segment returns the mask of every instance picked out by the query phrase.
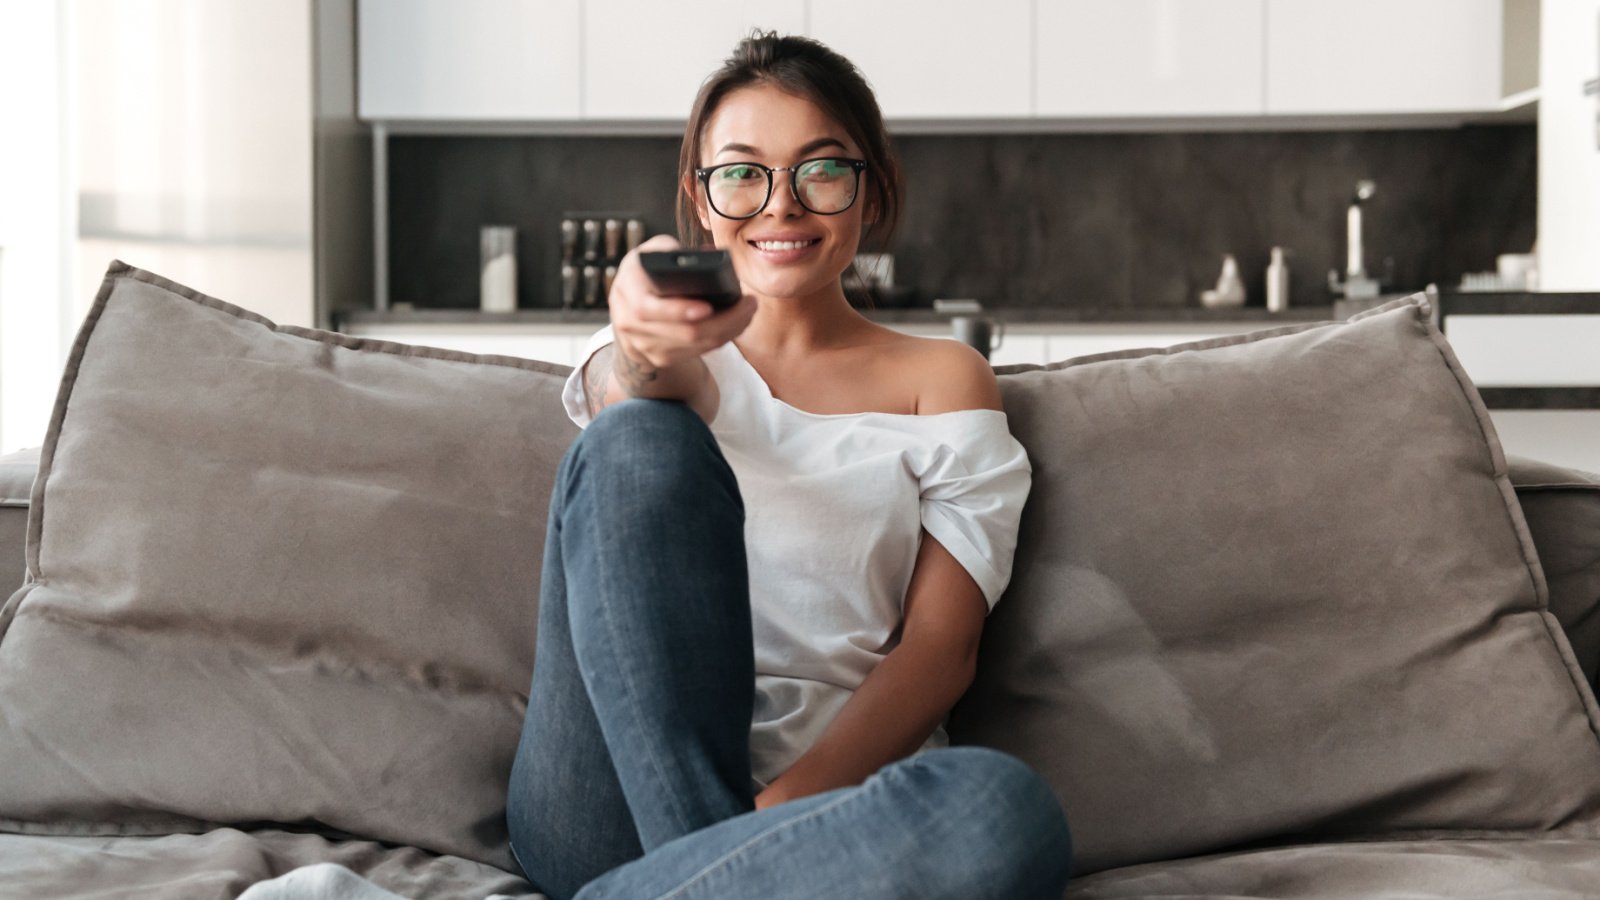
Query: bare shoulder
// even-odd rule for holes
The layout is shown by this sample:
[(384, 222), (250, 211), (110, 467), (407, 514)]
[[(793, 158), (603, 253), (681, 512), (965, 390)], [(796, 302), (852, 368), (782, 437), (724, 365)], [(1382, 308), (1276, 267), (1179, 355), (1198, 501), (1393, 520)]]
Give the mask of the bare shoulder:
[(912, 338), (913, 343), (905, 346), (908, 356), (907, 368), (916, 380), (917, 414), (926, 415), (969, 409), (1003, 410), (999, 385), (990, 363), (975, 349), (961, 342), (940, 338)]

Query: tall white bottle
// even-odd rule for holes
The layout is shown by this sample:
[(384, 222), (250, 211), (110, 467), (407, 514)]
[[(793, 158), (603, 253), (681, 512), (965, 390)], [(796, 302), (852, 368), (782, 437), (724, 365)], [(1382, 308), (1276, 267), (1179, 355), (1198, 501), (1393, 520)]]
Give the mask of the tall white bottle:
[(1283, 312), (1288, 308), (1289, 294), (1288, 270), (1285, 261), (1283, 248), (1275, 246), (1271, 249), (1269, 265), (1266, 270), (1266, 305), (1269, 312)]

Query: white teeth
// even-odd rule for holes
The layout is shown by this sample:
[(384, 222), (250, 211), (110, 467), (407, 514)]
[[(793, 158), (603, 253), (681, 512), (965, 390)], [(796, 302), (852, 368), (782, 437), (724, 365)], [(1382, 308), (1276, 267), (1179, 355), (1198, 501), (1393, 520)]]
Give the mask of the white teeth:
[(758, 249), (769, 251), (795, 250), (816, 243), (815, 239), (804, 241), (757, 241), (753, 242)]

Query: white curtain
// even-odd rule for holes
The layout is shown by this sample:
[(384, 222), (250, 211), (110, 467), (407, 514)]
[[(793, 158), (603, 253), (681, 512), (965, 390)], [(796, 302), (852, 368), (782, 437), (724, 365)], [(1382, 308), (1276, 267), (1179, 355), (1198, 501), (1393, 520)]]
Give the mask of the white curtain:
[(0, 3), (0, 453), (41, 444), (66, 354), (110, 260), (118, 257), (287, 324), (313, 324), (311, 0), (29, 0)]
[(74, 230), (69, 130), (70, 50), (66, 32), (69, 11), (64, 2), (34, 0), (24, 3), (0, 3), (0, 453), (40, 444), (53, 405), (56, 383), (72, 336), (73, 322), (65, 301), (70, 287)]
[(312, 324), (312, 0), (76, 0), (78, 179), (78, 315), (83, 314), (110, 259), (123, 259), (287, 324)]

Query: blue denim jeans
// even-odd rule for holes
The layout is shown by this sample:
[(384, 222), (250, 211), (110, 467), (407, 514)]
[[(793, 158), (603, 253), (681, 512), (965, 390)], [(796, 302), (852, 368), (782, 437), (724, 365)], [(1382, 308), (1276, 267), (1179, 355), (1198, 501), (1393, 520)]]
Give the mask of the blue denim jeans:
[(632, 399), (607, 407), (569, 448), (559, 468), (552, 498), (543, 567), (535, 667), (527, 714), (508, 789), (508, 819), (513, 853), (531, 882), (552, 898), (761, 898), (1059, 898), (1070, 867), (1071, 845), (1064, 814), (1049, 788), (1025, 764), (997, 751), (965, 746), (928, 751), (886, 766), (863, 783), (755, 811), (749, 753), (754, 677), (743, 504), (733, 473), (705, 421), (680, 401)]

